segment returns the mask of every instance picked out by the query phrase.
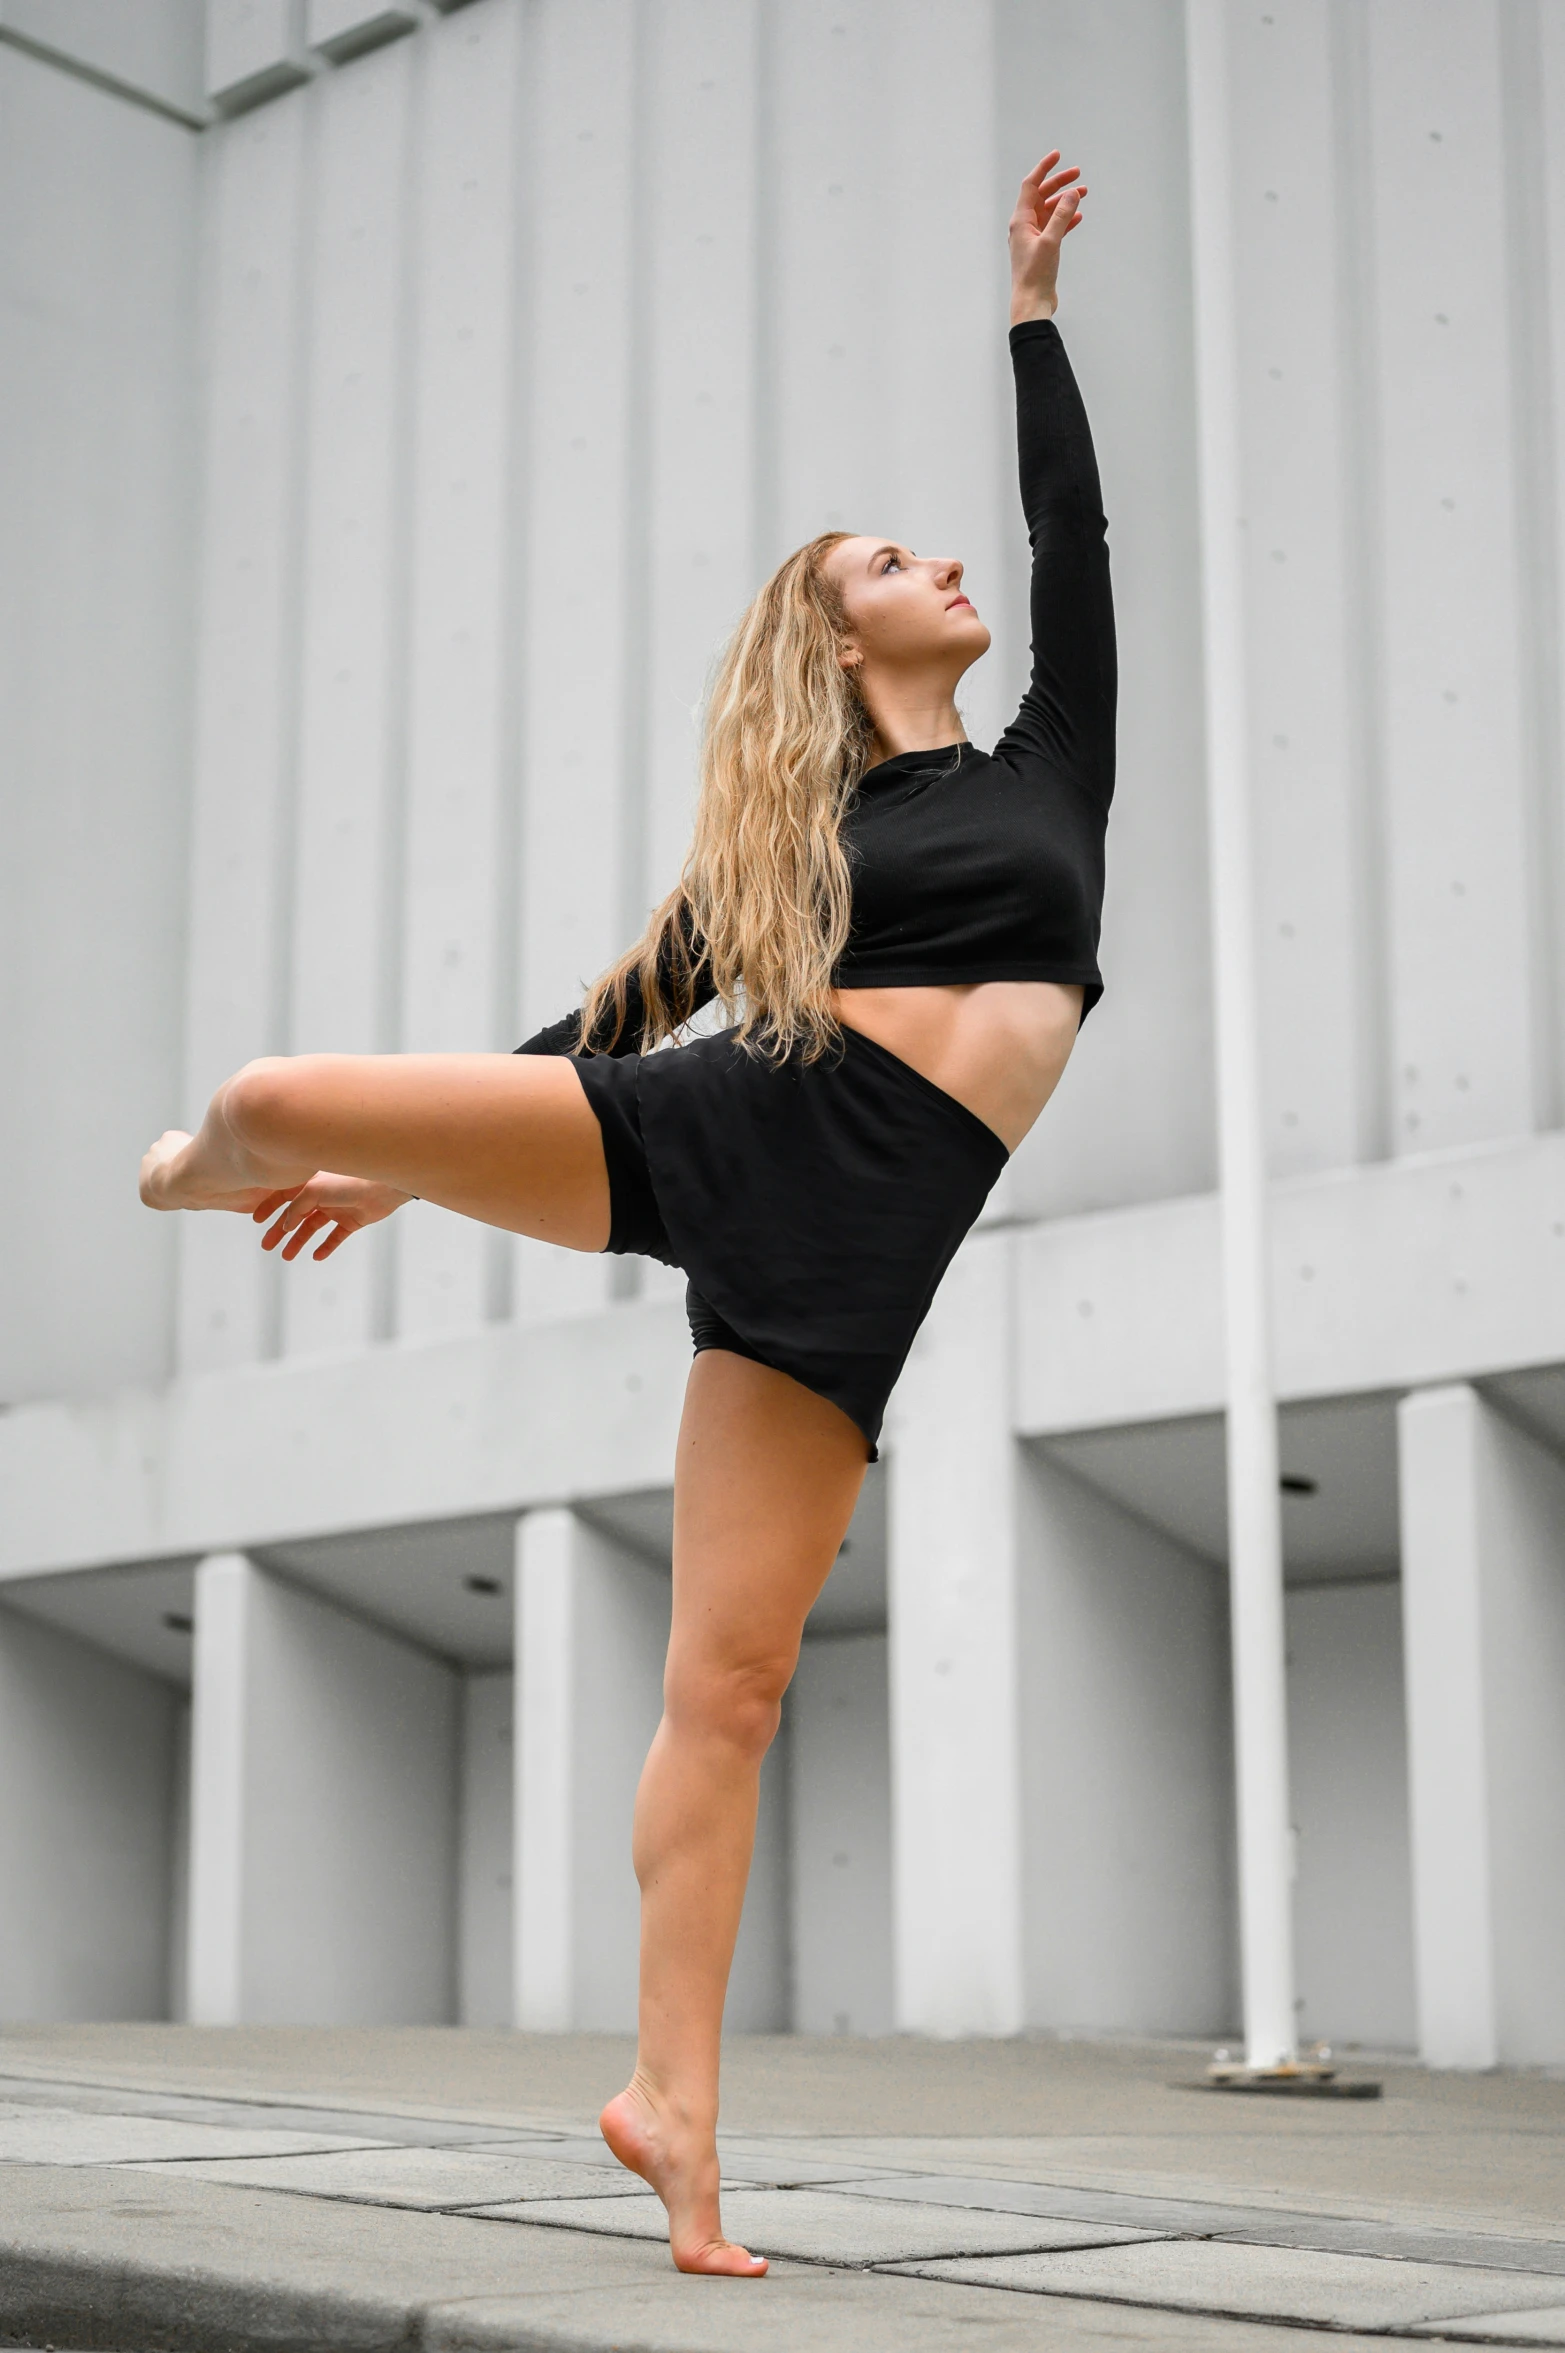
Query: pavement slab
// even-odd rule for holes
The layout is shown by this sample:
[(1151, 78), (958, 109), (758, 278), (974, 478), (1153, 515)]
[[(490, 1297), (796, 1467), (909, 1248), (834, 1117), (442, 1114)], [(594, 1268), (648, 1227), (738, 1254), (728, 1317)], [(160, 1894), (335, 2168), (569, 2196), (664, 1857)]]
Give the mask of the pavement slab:
[(1331, 2111), (1175, 2088), (1195, 2071), (1189, 2046), (740, 2038), (725, 2047), (724, 2226), (773, 2258), (765, 2283), (683, 2280), (671, 2269), (661, 2206), (613, 2161), (590, 2121), (629, 2063), (621, 2038), (506, 2035), (447, 2029), (0, 2028), (0, 2339), (126, 2353), (786, 2353), (1079, 2353), (1102, 2344), (1167, 2353), (1301, 2353), (1301, 2338), (1365, 2348), (1395, 2338), (1565, 2347), (1565, 2082), (1542, 2075), (1438, 2076), (1390, 2065), (1385, 2100)]
[[(601, 2199), (645, 2194), (640, 2183), (615, 2163), (611, 2170), (530, 2154), (482, 2153), (464, 2149), (400, 2147), (182, 2164), (178, 2170), (188, 2178), (259, 2190), (293, 2192), (354, 2202), (433, 2210), (487, 2207), (502, 2201)], [(143, 2172), (171, 2170), (162, 2165), (138, 2167)]]
[[(497, 2226), (467, 2218), (272, 2197), (150, 2172), (12, 2166), (5, 2174), (0, 2340), (109, 2353), (491, 2353), (953, 2353), (1107, 2353), (1157, 2347), (1157, 2353), (1302, 2353), (1297, 2331), (1239, 2324), (1215, 2334), (1207, 2318), (1059, 2302), (891, 2275), (778, 2264), (763, 2282), (681, 2279), (661, 2248), (569, 2231)], [(1331, 2353), (1384, 2353), (1383, 2340), (1334, 2335)]]
[(293, 2137), (319, 2136), (323, 2144), (479, 2145), (496, 2148), (563, 2137), (558, 2131), (518, 2125), (502, 2133), (492, 2121), (453, 2121), (431, 2114), (405, 2114), (363, 2109), (318, 2108), (298, 2099), (231, 2100), (202, 2093), (133, 2089), (118, 2085), (0, 2074), (0, 2114), (47, 2108), (97, 2115), (140, 2116), (223, 2125), (248, 2132), (287, 2129)]
[[(723, 2227), (728, 2236), (758, 2253), (860, 2268), (912, 2258), (1119, 2244), (1137, 2234), (1026, 2217), (925, 2206), (905, 2200), (843, 2200), (826, 2191), (738, 2189), (723, 2195)], [(484, 2210), (498, 2219), (548, 2222), (550, 2226), (667, 2242), (667, 2219), (659, 2200), (649, 2194), (591, 2204), (559, 2200), (540, 2213), (513, 2203)]]
[[(780, 2188), (817, 2186), (858, 2179), (873, 2169), (795, 2155), (784, 2143), (765, 2147), (737, 2142), (720, 2132), (718, 2144), (725, 2182)], [(548, 2153), (582, 2165), (601, 2166), (622, 2170), (596, 2130), (590, 2135), (560, 2136), (549, 2144)], [(515, 2144), (473, 2141), (471, 2147), (511, 2146)]]
[(147, 2159), (171, 2160), (257, 2156), (366, 2147), (368, 2136), (351, 2139), (277, 2127), (245, 2130), (218, 2125), (168, 2121), (153, 2117), (88, 2114), (73, 2110), (15, 2106), (0, 2102), (0, 2161), (69, 2166), (115, 2164)]
[(1421, 2225), (1271, 2210), (1262, 2215), (1238, 2205), (1147, 2198), (1138, 2195), (1012, 2180), (897, 2173), (834, 2183), (835, 2193), (847, 2196), (900, 2196), (924, 2202), (1098, 2222), (1123, 2229), (1127, 2238), (1178, 2235), (1349, 2254), (1389, 2255), (1402, 2259), (1565, 2275), (1565, 2237), (1551, 2241), (1457, 2230), (1441, 2224)]
[(1431, 2329), (1414, 2330), (1414, 2336), (1436, 2335), (1441, 2341), (1504, 2345), (1565, 2346), (1565, 2304), (1546, 2311), (1522, 2313), (1491, 2313), (1437, 2324)]
[(1558, 2281), (1547, 2276), (1418, 2264), (1394, 2259), (1204, 2241), (1167, 2240), (1102, 2251), (919, 2265), (919, 2275), (1048, 2295), (1111, 2299), (1154, 2307), (1372, 2331), (1407, 2328), (1473, 2314), (1547, 2308), (1558, 2300)]

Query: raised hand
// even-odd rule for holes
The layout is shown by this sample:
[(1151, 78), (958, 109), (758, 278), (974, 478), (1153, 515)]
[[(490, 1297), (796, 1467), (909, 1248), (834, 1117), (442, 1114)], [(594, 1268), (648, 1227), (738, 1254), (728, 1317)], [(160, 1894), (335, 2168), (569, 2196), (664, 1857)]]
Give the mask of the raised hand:
[(1008, 228), (1012, 278), (1011, 323), (1051, 318), (1057, 306), (1057, 279), (1062, 241), (1081, 220), (1080, 204), (1087, 194), (1075, 166), (1059, 171), (1060, 151), (1048, 152), (1023, 180)]
[(331, 1256), (349, 1236), (386, 1218), (413, 1197), (387, 1184), (320, 1171), (296, 1189), (270, 1192), (255, 1203), (250, 1213), (257, 1224), (273, 1220), (261, 1243), (265, 1251), (280, 1249), (283, 1260), (292, 1262), (326, 1228), (332, 1229), (311, 1254), (317, 1263)]

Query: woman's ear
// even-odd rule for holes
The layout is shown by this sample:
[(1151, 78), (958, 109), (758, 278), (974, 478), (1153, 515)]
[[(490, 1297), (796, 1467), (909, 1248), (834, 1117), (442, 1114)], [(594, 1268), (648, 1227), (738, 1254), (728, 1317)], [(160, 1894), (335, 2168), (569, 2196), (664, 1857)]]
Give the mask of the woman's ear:
[(861, 648), (850, 640), (840, 645), (838, 655), (839, 666), (850, 673), (862, 665), (863, 656)]

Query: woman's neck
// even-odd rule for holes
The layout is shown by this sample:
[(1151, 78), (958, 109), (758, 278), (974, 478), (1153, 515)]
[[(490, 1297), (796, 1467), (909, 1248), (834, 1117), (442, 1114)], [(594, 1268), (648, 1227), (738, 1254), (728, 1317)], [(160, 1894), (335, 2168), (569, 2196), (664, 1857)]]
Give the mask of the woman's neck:
[(927, 693), (887, 691), (883, 688), (866, 697), (874, 727), (878, 757), (885, 760), (909, 752), (939, 750), (966, 742), (966, 730), (949, 691)]

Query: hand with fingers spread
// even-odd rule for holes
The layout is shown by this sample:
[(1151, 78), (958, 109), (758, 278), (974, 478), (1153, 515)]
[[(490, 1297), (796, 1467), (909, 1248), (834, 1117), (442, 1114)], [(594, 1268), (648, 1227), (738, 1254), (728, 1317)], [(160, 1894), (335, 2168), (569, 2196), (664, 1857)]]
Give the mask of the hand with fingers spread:
[(1010, 321), (1013, 326), (1030, 320), (1051, 318), (1057, 306), (1057, 279), (1062, 241), (1081, 220), (1080, 206), (1087, 193), (1076, 167), (1059, 170), (1060, 150), (1048, 152), (1023, 180), (1009, 226), (1012, 287)]
[(255, 1204), (250, 1214), (259, 1225), (272, 1221), (261, 1245), (268, 1252), (281, 1248), (282, 1259), (290, 1262), (299, 1257), (318, 1235), (326, 1234), (312, 1254), (316, 1263), (328, 1258), (353, 1234), (383, 1220), (414, 1197), (387, 1184), (322, 1171), (297, 1188), (269, 1193)]

